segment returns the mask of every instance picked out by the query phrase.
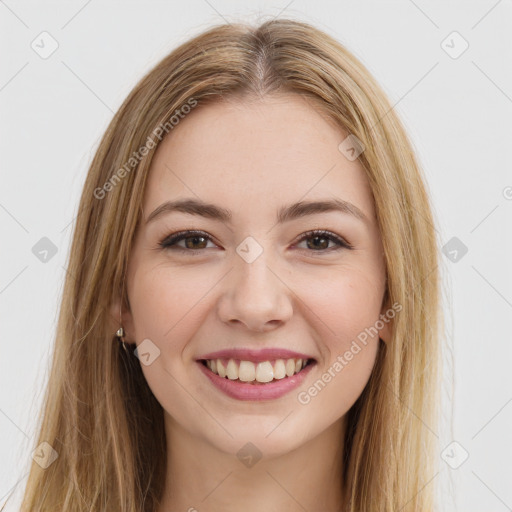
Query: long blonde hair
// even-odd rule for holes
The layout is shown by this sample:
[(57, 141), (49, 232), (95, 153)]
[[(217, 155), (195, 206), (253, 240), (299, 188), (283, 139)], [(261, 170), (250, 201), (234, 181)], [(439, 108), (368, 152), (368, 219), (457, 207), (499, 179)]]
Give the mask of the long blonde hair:
[(32, 461), (22, 505), (22, 511), (121, 511), (126, 512), (155, 511), (163, 490), (167, 459), (162, 408), (147, 385), (137, 358), (125, 355), (115, 335), (120, 319), (111, 317), (111, 303), (121, 296), (124, 308), (129, 307), (123, 285), (133, 238), (141, 216), (141, 208), (147, 176), (159, 138), (154, 136), (159, 126), (173, 129), (172, 117), (215, 100), (232, 95), (249, 98), (280, 92), (304, 95), (317, 103), (344, 131), (357, 137), (366, 147), (359, 157), (373, 193), (387, 269), (386, 302), (403, 306), (394, 320), (392, 340), (380, 346), (374, 370), (364, 391), (347, 415), (344, 464), (347, 512), (423, 512), (435, 510), (434, 487), (426, 485), (433, 475), (438, 449), (429, 427), (437, 426), (440, 372), (440, 311), (438, 253), (433, 216), (422, 173), (404, 129), (385, 94), (363, 65), (341, 43), (306, 23), (277, 18), (254, 28), (241, 23), (215, 26), (178, 47), (154, 67), (134, 88), (111, 121), (91, 164), (82, 193), (69, 258), (48, 385), (38, 426), (39, 434), (35, 447), (46, 441), (59, 456), (45, 469)]

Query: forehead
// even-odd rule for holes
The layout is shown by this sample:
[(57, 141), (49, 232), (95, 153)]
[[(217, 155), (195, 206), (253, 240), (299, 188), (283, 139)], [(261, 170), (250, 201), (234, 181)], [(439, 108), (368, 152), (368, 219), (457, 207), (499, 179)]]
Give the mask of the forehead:
[(274, 209), (282, 204), (305, 200), (339, 198), (354, 203), (371, 219), (374, 214), (372, 196), (364, 171), (358, 161), (350, 161), (337, 149), (347, 134), (316, 107), (314, 103), (294, 94), (287, 94), (249, 101), (242, 100), (217, 102), (198, 107), (178, 123), (159, 146), (151, 166), (144, 202), (146, 215), (163, 202), (182, 197), (196, 196), (202, 200), (225, 206), (235, 211), (250, 210), (253, 214), (262, 213), (262, 208)]

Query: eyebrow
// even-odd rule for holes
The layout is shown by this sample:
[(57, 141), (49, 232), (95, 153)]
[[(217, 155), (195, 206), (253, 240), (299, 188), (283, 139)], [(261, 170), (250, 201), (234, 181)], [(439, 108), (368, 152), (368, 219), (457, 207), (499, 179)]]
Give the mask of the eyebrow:
[[(369, 225), (370, 221), (360, 208), (349, 202), (338, 198), (331, 199), (312, 201), (301, 201), (280, 208), (277, 213), (277, 223), (280, 224), (310, 215), (334, 211), (350, 215)], [(231, 211), (222, 207), (193, 198), (186, 198), (173, 201), (166, 201), (155, 209), (148, 217), (146, 221), (146, 225), (165, 214), (172, 212), (181, 212), (186, 214), (200, 216), (230, 224), (233, 216)]]

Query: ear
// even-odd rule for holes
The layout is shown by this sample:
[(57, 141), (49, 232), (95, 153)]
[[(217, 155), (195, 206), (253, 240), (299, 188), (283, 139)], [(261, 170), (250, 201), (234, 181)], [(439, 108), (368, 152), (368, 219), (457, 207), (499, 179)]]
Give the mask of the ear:
[(383, 325), (382, 329), (379, 329), (379, 337), (387, 344), (389, 343), (392, 337), (394, 324), (394, 318), (395, 314), (391, 315), (388, 313), (391, 309), (393, 314), (394, 310), (390, 305), (388, 300), (386, 300), (381, 310), (381, 313), (379, 317)]
[[(379, 329), (379, 336), (387, 345), (391, 339), (392, 333), (392, 324), (393, 320), (388, 318), (384, 316), (381, 316), (384, 326), (380, 331)], [(383, 312), (382, 315), (384, 314)]]
[[(131, 312), (129, 307), (124, 300), (121, 307), (121, 296), (116, 295), (111, 304), (109, 313), (112, 321), (114, 335), (122, 325), (124, 332), (124, 341), (127, 343), (134, 343), (135, 335), (134, 337), (133, 321)], [(119, 317), (122, 312), (122, 318)]]

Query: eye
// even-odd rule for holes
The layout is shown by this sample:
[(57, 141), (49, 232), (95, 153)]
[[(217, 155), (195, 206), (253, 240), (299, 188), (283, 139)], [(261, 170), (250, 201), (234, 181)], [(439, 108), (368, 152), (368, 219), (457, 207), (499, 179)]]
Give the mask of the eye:
[[(212, 241), (211, 237), (207, 233), (200, 231), (195, 231), (187, 230), (189, 231), (178, 232), (170, 235), (160, 242), (159, 246), (165, 249), (171, 249), (191, 253), (204, 249), (208, 241)], [(183, 240), (185, 242), (184, 247), (176, 245)]]
[[(184, 253), (197, 254), (207, 247), (208, 242), (213, 242), (212, 237), (204, 232), (196, 230), (187, 230), (169, 235), (159, 243), (159, 248), (176, 250)], [(321, 253), (330, 252), (341, 249), (353, 249), (353, 247), (341, 237), (329, 231), (323, 230), (312, 230), (303, 234), (298, 241), (299, 243), (310, 240), (313, 242), (307, 245), (311, 252)], [(329, 242), (334, 242), (335, 246), (328, 248)], [(184, 241), (184, 246), (177, 245), (180, 241)]]
[[(329, 231), (323, 230), (312, 230), (303, 234), (299, 240), (299, 242), (311, 240), (313, 244), (306, 244), (310, 247), (316, 248), (321, 250), (313, 250), (313, 252), (330, 252), (334, 250), (345, 249), (353, 249), (353, 247), (341, 237)], [(335, 247), (327, 248), (328, 243), (333, 241), (336, 245)]]

